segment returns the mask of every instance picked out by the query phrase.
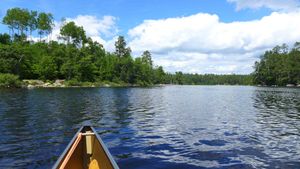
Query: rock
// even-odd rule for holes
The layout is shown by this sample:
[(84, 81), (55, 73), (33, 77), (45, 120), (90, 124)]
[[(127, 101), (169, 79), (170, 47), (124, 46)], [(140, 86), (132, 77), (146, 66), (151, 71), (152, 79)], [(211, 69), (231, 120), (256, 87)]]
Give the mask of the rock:
[(287, 84), (286, 87), (295, 87), (295, 85), (293, 84)]
[(55, 79), (55, 84), (62, 84), (66, 81), (65, 80), (57, 79), (56, 81)]
[(47, 82), (47, 83), (42, 84), (44, 85), (42, 86), (47, 87), (51, 86), (51, 84)]
[(55, 80), (55, 81), (53, 85), (53, 87), (65, 87), (64, 82), (66, 81), (64, 80), (59, 79)]
[(108, 84), (105, 84), (102, 86), (107, 87), (112, 87)]
[(27, 84), (27, 88), (30, 89), (34, 88), (35, 86), (29, 84), (28, 86)]

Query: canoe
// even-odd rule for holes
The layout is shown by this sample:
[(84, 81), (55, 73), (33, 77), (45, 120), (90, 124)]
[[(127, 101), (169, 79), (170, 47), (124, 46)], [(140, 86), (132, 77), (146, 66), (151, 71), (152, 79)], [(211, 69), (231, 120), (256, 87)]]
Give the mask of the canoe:
[(54, 163), (53, 169), (119, 169), (119, 168), (110, 153), (97, 133), (93, 127), (87, 126), (82, 126), (70, 142), (55, 164)]

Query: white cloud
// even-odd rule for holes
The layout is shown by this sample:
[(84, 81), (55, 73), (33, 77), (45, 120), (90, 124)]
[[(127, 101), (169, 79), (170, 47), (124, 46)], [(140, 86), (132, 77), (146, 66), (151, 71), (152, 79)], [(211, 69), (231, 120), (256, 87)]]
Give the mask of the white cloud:
[(225, 23), (220, 21), (218, 16), (214, 15), (201, 13), (194, 15), (183, 17), (155, 20), (146, 20), (141, 24), (130, 30), (128, 34), (131, 40), (129, 44), (136, 55), (140, 54), (143, 50), (150, 50), (153, 54), (155, 64), (164, 66), (169, 71), (178, 71), (204, 73), (250, 73), (254, 62), (260, 54), (276, 45), (284, 43), (292, 44), (300, 39), (300, 11), (286, 13), (280, 12), (274, 12), (270, 15), (257, 20), (250, 21)]
[(298, 0), (226, 0), (229, 2), (236, 3), (237, 7), (237, 10), (239, 10), (247, 8), (254, 9), (263, 8), (268, 8), (274, 10), (293, 10), (297, 9), (300, 5), (300, 1)]
[(85, 31), (88, 36), (94, 37), (99, 36), (110, 37), (116, 35), (117, 32), (118, 34), (118, 30), (115, 24), (116, 20), (116, 18), (112, 16), (105, 16), (101, 18), (98, 18), (94, 16), (86, 15), (80, 15), (75, 18), (68, 18), (67, 21), (73, 21), (77, 24), (75, 25), (83, 26)]

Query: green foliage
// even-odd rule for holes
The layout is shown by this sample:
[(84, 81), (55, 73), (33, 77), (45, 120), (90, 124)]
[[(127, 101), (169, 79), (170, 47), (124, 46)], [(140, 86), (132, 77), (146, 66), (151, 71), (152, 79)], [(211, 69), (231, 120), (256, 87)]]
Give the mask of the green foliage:
[(18, 75), (21, 78), (26, 78), (31, 74), (30, 69), (31, 71), (32, 62), (30, 52), (30, 48), (29, 50), (28, 45), (23, 45), (18, 43), (14, 43), (10, 45), (0, 45), (0, 73), (9, 73)]
[(58, 68), (58, 67), (55, 62), (54, 58), (50, 56), (42, 56), (35, 65), (33, 65), (34, 70), (32, 71), (38, 75), (40, 79), (45, 80), (53, 80), (57, 78)]
[(62, 35), (62, 39), (66, 41), (69, 45), (71, 42), (75, 45), (77, 45), (81, 44), (83, 46), (87, 41), (86, 35), (84, 30), (82, 26), (81, 27), (77, 26), (76, 25), (73, 21), (65, 24), (60, 30), (60, 34)]
[(21, 81), (20, 81), (18, 76), (11, 74), (6, 74), (0, 73), (0, 87), (21, 87)]
[(10, 36), (9, 34), (5, 33), (4, 34), (0, 34), (0, 44), (2, 44), (7, 45), (11, 43)]
[(51, 32), (54, 25), (53, 22), (53, 18), (52, 14), (43, 12), (38, 14), (38, 12), (36, 11), (30, 11), (27, 9), (15, 8), (11, 8), (13, 9), (8, 9), (2, 21), (5, 24), (9, 27), (12, 39), (13, 37), (15, 42), (16, 41), (26, 41), (29, 30), (30, 36), (34, 30), (39, 29), (38, 33), (42, 38), (42, 35), (47, 35)]
[(115, 43), (115, 49), (116, 47), (115, 55), (116, 55), (121, 58), (124, 57), (129, 57), (131, 53), (131, 49), (130, 48), (125, 45), (127, 45), (125, 40), (123, 36), (119, 36), (116, 42)]
[(52, 31), (54, 23), (53, 22), (53, 17), (51, 13), (45, 13), (43, 12), (38, 14), (37, 23), (36, 21), (37, 25), (38, 30), (39, 29), (38, 33), (39, 33), (41, 39), (42, 34), (43, 35), (48, 35)]
[[(150, 65), (150, 63), (144, 61), (142, 56), (142, 58), (136, 58), (135, 61), (135, 68), (134, 72), (136, 72), (135, 75), (136, 79), (138, 79), (139, 80), (135, 82), (138, 84), (143, 85), (143, 86), (148, 85), (155, 83), (154, 78), (155, 70), (152, 69), (152, 65)], [(156, 80), (157, 83), (160, 80)]]
[(165, 84), (167, 82), (166, 79), (166, 73), (164, 71), (162, 66), (160, 66), (155, 69), (154, 70), (154, 84)]
[(89, 55), (88, 56), (82, 57), (79, 61), (77, 67), (77, 74), (79, 80), (86, 82), (94, 82), (95, 80), (95, 75), (96, 67), (94, 63), (93, 62), (93, 56)]
[(29, 25), (30, 16), (30, 12), (26, 9), (16, 8), (11, 8), (13, 9), (8, 9), (6, 15), (3, 19), (3, 23), (7, 25), (8, 25), (14, 35), (14, 31), (15, 29), (18, 30), (18, 34), (20, 35), (24, 34), (24, 31), (28, 29), (27, 28)]
[(31, 36), (32, 34), (32, 32), (37, 29), (38, 26), (37, 15), (38, 14), (37, 11), (30, 11), (30, 17), (28, 21), (28, 25), (30, 33)]
[(271, 51), (266, 51), (259, 62), (255, 62), (253, 75), (255, 84), (266, 85), (270, 85), (268, 86), (275, 85), (284, 86), (288, 84), (295, 84), (293, 85), (299, 84), (300, 78), (300, 52), (299, 43), (296, 43), (294, 47), (290, 51), (287, 46), (288, 45), (283, 44), (282, 46), (275, 46)]
[(165, 83), (174, 84), (178, 84), (191, 85), (189, 84), (196, 85), (252, 85), (252, 76), (250, 75), (237, 75), (233, 74), (231, 75), (225, 75), (205, 74), (185, 74), (181, 72), (177, 72), (174, 74), (167, 74), (165, 77)]
[(81, 82), (80, 82), (76, 79), (71, 79), (67, 81), (64, 83), (66, 86), (82, 86)]
[(143, 52), (142, 57), (142, 62), (147, 64), (151, 66), (152, 68), (153, 64), (152, 57), (151, 58), (151, 53), (147, 50)]

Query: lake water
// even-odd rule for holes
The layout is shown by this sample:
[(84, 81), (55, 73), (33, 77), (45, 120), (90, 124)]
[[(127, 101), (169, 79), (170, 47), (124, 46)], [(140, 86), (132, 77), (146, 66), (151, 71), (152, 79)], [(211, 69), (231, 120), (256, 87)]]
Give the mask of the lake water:
[(0, 89), (0, 168), (51, 168), (77, 130), (84, 124), (92, 124), (98, 132), (115, 158), (120, 168), (133, 169), (176, 168), (180, 169), (197, 168), (300, 168), (300, 89), (284, 88), (272, 88), (233, 86), (167, 86), (152, 88), (86, 88), (14, 90), (10, 89)]

